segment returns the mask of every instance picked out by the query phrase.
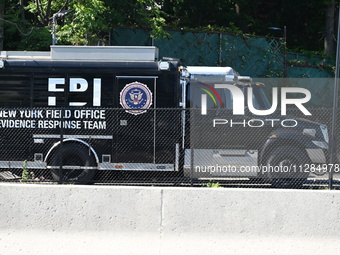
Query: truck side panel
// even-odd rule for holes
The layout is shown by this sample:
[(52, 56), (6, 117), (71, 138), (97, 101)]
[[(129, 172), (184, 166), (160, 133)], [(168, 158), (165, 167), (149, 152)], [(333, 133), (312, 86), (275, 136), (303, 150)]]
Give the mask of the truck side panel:
[[(37, 61), (33, 63), (28, 60), (29, 64), (13, 63), (0, 70), (0, 107), (4, 107), (5, 111), (13, 110), (16, 115), (11, 119), (23, 121), (29, 120), (36, 125), (31, 128), (16, 128), (1, 126), (1, 149), (2, 155), (0, 161), (21, 161), (26, 160), (33, 161), (38, 152), (45, 160), (47, 155), (52, 154), (55, 146), (62, 139), (73, 142), (82, 141), (90, 146), (96, 153), (100, 164), (105, 156), (105, 163), (170, 164), (174, 165), (179, 156), (179, 146), (182, 142), (181, 121), (180, 111), (165, 109), (169, 108), (178, 108), (180, 98), (179, 87), (179, 74), (177, 70), (165, 71), (159, 71), (154, 64), (110, 64), (111, 68), (101, 63), (97, 64), (85, 63), (45, 63)], [(146, 85), (151, 92), (153, 97), (151, 107), (144, 113), (136, 115), (128, 112), (121, 105), (121, 91), (128, 83), (139, 82)], [(7, 115), (0, 121), (10, 119)], [(113, 170), (111, 165), (108, 169)]]

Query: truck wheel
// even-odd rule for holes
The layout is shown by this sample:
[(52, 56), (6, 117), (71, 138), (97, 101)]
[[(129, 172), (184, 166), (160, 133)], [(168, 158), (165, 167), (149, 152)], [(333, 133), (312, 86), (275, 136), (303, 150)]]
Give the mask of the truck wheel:
[(302, 185), (307, 179), (309, 174), (299, 167), (309, 163), (309, 159), (306, 153), (300, 149), (296, 147), (292, 146), (282, 146), (275, 149), (268, 157), (267, 164), (266, 163), (267, 169), (266, 175), (272, 184), (276, 187), (285, 187), (289, 186), (294, 187), (302, 186)]
[[(74, 144), (65, 144), (58, 148), (51, 161), (50, 161), (52, 166), (58, 166), (62, 165), (63, 169), (56, 168), (52, 169), (51, 173), (54, 180), (59, 181), (73, 182), (80, 183), (88, 183), (92, 179), (96, 172), (95, 168), (96, 164), (94, 157), (90, 155), (88, 151), (85, 147)], [(89, 169), (82, 169), (79, 167), (89, 167)]]

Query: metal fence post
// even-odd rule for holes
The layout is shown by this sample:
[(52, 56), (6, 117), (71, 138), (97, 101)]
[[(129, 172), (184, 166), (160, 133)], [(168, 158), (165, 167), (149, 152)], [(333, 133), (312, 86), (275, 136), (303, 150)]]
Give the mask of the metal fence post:
[[(336, 67), (334, 85), (333, 103), (332, 122), (330, 141), (329, 146), (330, 144), (330, 163), (333, 164), (335, 163), (335, 158), (337, 139), (336, 129), (337, 127), (337, 116), (338, 100), (339, 70), (339, 62), (340, 40), (340, 8), (339, 11), (339, 16), (338, 29), (337, 42), (336, 63)], [(331, 190), (333, 187), (333, 175), (334, 171), (333, 166), (330, 170), (329, 175), (329, 189)]]

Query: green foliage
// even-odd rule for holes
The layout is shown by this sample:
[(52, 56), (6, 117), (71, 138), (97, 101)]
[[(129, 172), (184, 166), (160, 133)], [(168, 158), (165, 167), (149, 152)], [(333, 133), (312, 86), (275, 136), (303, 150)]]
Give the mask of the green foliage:
[(30, 13), (25, 13), (25, 10), (19, 5), (18, 1), (10, 1), (12, 0), (6, 2), (6, 5), (3, 25), (4, 27), (4, 48), (7, 50), (43, 50), (48, 49), (51, 42), (51, 35), (47, 29), (43, 27), (36, 25), (33, 18)]
[(214, 180), (210, 180), (209, 183), (206, 184), (205, 187), (212, 188), (224, 188), (217, 182), (212, 181)]
[(96, 0), (92, 0), (90, 1), (82, 2), (74, 1), (70, 5), (69, 9), (73, 11), (72, 13), (65, 17), (64, 25), (57, 27), (60, 44), (88, 45), (87, 44), (93, 45), (97, 43), (102, 32), (109, 30), (105, 21), (105, 17), (104, 15), (107, 9), (102, 1)]
[(31, 173), (28, 171), (27, 166), (27, 161), (26, 159), (23, 163), (22, 172), (22, 181), (27, 181), (31, 179)]
[(39, 28), (41, 29), (36, 29), (32, 31), (32, 32), (29, 36), (23, 37), (21, 41), (20, 42), (20, 50), (34, 51), (49, 50), (51, 42), (51, 34), (48, 29), (44, 28)]
[[(96, 44), (101, 33), (108, 30), (105, 14), (107, 8), (103, 1), (97, 0), (80, 1), (74, 0), (69, 0), (67, 6), (65, 6), (65, 1), (58, 0), (60, 1), (42, 0), (44, 1), (30, 1), (26, 9), (30, 12), (36, 15), (41, 25), (46, 25), (46, 19), (51, 19), (54, 13), (56, 13), (63, 9), (67, 9), (72, 11), (71, 13), (64, 16), (63, 20), (57, 20), (58, 25), (56, 26), (58, 38), (60, 44), (70, 44), (79, 45)], [(51, 23), (49, 28), (51, 31)]]
[[(59, 44), (90, 45), (96, 44), (109, 36), (110, 29), (123, 26), (150, 29), (152, 38), (167, 38), (171, 35), (164, 28), (184, 30), (214, 32), (226, 32), (236, 34), (248, 34), (265, 35), (283, 38), (283, 27), (287, 26), (287, 48), (296, 49), (300, 52), (305, 50), (314, 51), (321, 51), (323, 47), (323, 40), (325, 33), (319, 31), (325, 31), (325, 14), (331, 0), (312, 1), (308, 0), (292, 1), (294, 0), (278, 1), (263, 0), (259, 1), (235, 0), (216, 1), (178, 0), (84, 0), (52, 0), (26, 1), (6, 0), (5, 18), (13, 23), (5, 23), (5, 45), (8, 50), (21, 48), (31, 49), (40, 48), (45, 49), (52, 39), (47, 37), (47, 32), (51, 31), (53, 14), (63, 10), (73, 10), (70, 14), (58, 20), (57, 32), (59, 36)], [(277, 27), (282, 29), (269, 30), (268, 27)], [(34, 32), (29, 33), (32, 27)]]
[[(127, 1), (123, 0), (112, 1), (106, 0), (106, 4), (109, 10), (108, 12), (109, 14), (110, 23), (112, 27), (124, 26), (145, 28), (146, 29), (151, 29), (151, 36), (156, 39), (159, 38), (167, 38), (171, 35), (165, 31), (164, 27), (169, 25), (169, 21), (170, 15), (164, 9), (164, 5), (163, 1), (145, 0), (131, 0)], [(171, 2), (175, 5), (182, 0), (174, 0)]]
[(218, 32), (225, 33), (229, 33), (235, 35), (237, 35), (246, 36), (242, 30), (240, 28), (236, 27), (234, 23), (230, 21), (229, 26), (224, 26), (212, 25), (208, 25), (194, 28), (194, 29), (188, 27), (184, 28), (182, 28), (182, 30), (206, 32), (214, 32), (214, 33)]

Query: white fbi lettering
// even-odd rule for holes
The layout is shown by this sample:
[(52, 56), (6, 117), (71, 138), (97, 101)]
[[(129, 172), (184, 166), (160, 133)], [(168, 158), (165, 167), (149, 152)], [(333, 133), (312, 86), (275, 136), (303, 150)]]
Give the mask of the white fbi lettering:
[[(86, 79), (82, 78), (70, 78), (69, 81), (69, 92), (72, 93), (82, 93), (88, 90), (88, 82)], [(48, 91), (50, 92), (63, 93), (65, 90), (65, 78), (49, 78), (48, 81)], [(93, 81), (93, 96), (91, 101), (92, 101), (93, 106), (101, 106), (101, 79), (99, 78), (94, 78)], [(48, 99), (48, 106), (56, 106), (57, 104), (57, 97), (55, 96), (49, 96)], [(89, 102), (69, 102), (69, 106), (84, 106)]]

